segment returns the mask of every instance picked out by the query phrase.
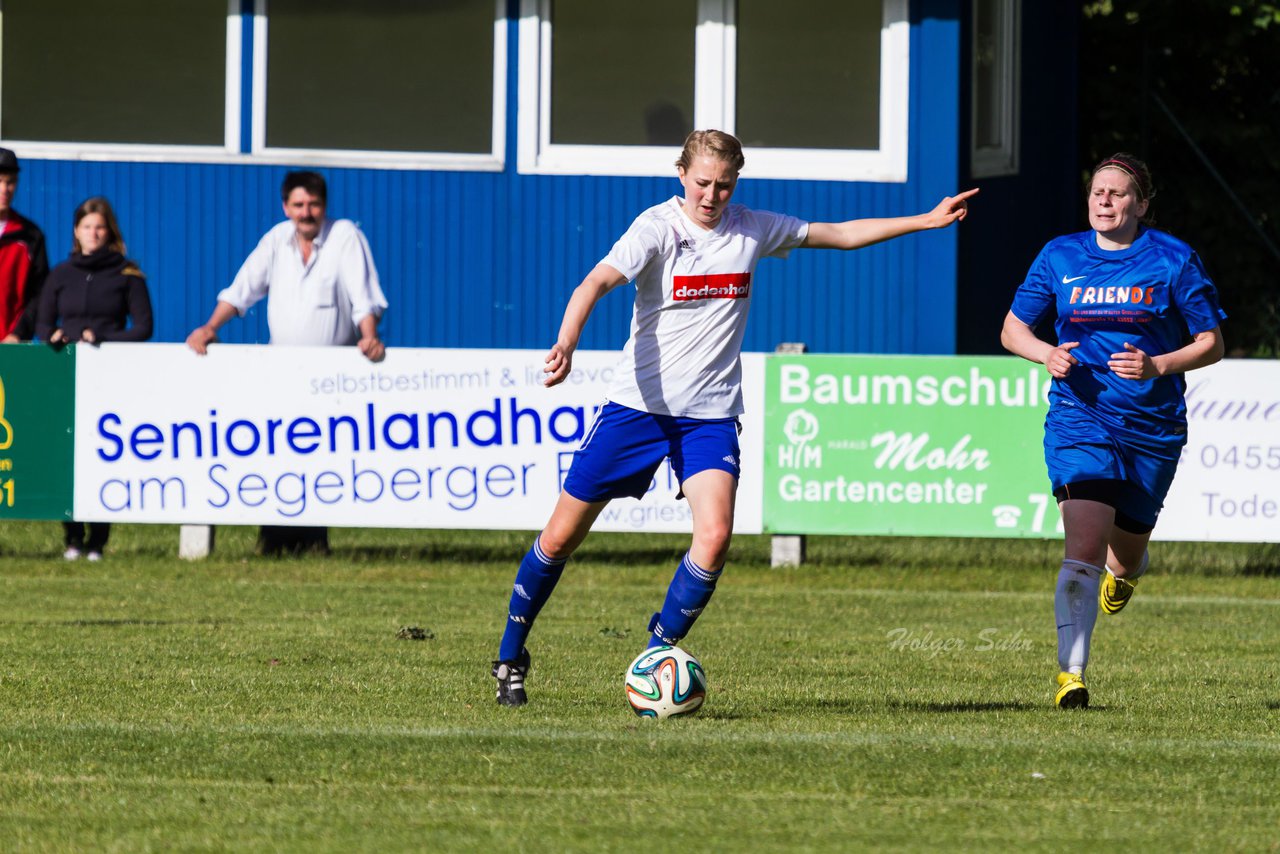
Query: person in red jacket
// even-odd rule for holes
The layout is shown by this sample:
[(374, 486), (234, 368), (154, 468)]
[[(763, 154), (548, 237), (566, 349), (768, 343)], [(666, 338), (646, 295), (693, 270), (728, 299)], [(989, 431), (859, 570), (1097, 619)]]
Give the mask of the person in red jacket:
[(44, 236), (39, 227), (13, 209), (12, 202), (18, 186), (19, 163), (15, 153), (8, 149), (0, 148), (0, 342), (9, 343), (30, 340), (33, 336), (41, 288), (49, 270)]

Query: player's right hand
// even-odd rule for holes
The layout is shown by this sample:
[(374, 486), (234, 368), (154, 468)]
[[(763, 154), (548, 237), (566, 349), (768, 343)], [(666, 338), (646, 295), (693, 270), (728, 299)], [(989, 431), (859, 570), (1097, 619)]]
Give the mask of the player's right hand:
[(1069, 351), (1079, 346), (1079, 342), (1067, 342), (1052, 349), (1046, 358), (1044, 363), (1051, 376), (1060, 379), (1066, 378), (1074, 365), (1078, 364), (1078, 360)]
[(544, 373), (548, 375), (544, 380), (544, 387), (551, 387), (560, 383), (568, 376), (572, 369), (572, 350), (568, 349), (558, 343), (549, 350), (545, 360)]
[(198, 354), (203, 355), (207, 354), (207, 345), (217, 341), (217, 332), (206, 325), (197, 328), (191, 332), (186, 340), (186, 345)]
[(945, 227), (957, 221), (962, 221), (966, 217), (968, 209), (967, 200), (979, 192), (979, 188), (975, 188), (945, 198), (928, 214), (930, 221), (934, 223), (934, 227)]

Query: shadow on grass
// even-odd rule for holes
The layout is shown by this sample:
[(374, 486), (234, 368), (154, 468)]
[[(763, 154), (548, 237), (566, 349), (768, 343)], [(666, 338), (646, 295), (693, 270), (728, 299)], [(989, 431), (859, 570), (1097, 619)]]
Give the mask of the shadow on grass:
[[(477, 542), (468, 544), (401, 546), (380, 547), (367, 545), (331, 548), (329, 558), (353, 563), (401, 560), (489, 563), (494, 562), (510, 562), (514, 569), (524, 556), (523, 547), (509, 544), (490, 544)], [(666, 547), (596, 548), (585, 545), (574, 554), (573, 562), (626, 565), (647, 565), (657, 563), (675, 563), (683, 556), (684, 550)]]
[(21, 546), (23, 547), (0, 547), (0, 558), (8, 560), (22, 560), (45, 561), (58, 564), (71, 563), (62, 557), (63, 547), (59, 546), (56, 551), (47, 548), (31, 547)]
[(229, 619), (207, 619), (179, 620), (112, 619), (84, 619), (53, 621), (37, 621), (33, 620), (9, 623), (8, 625), (34, 626), (55, 628), (138, 627), (157, 627), (203, 625), (220, 625), (233, 622)]
[(155, 627), (181, 625), (213, 625), (223, 621), (203, 620), (155, 620), (133, 619), (81, 619), (64, 621), (52, 624), (61, 626), (72, 627)]
[(1248, 559), (1241, 570), (1242, 575), (1271, 577), (1280, 576), (1280, 544), (1271, 543), (1263, 545), (1257, 547), (1256, 551), (1251, 552)]
[(890, 700), (885, 704), (892, 708), (910, 711), (937, 713), (971, 713), (1013, 711), (1036, 711), (1043, 707), (1034, 704), (1013, 702), (991, 702), (963, 701), (947, 703), (929, 702), (907, 702)]
[(704, 708), (697, 713), (696, 718), (703, 720), (728, 721), (747, 719), (745, 718), (749, 717), (733, 711), (717, 710), (708, 710)]
[(769, 714), (789, 714), (802, 710), (809, 712), (816, 708), (823, 714), (838, 716), (847, 715), (863, 716), (891, 711), (936, 714), (977, 714), (999, 712), (1032, 712), (1044, 709), (1043, 705), (1015, 702), (970, 701), (942, 702), (887, 700), (879, 702), (873, 700), (850, 698), (834, 698), (830, 699), (775, 703), (759, 711)]

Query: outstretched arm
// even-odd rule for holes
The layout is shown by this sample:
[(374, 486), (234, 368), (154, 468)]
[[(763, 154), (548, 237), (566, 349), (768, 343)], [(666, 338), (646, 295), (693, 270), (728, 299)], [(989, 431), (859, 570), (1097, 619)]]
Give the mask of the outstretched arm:
[(946, 227), (957, 221), (964, 219), (967, 214), (967, 200), (979, 192), (977, 187), (954, 196), (945, 197), (932, 211), (914, 216), (887, 218), (859, 219), (838, 223), (811, 223), (803, 246), (809, 248), (827, 248), (849, 250), (860, 248), (919, 231)]
[(544, 371), (547, 375), (543, 385), (549, 387), (559, 384), (569, 375), (572, 367), (572, 357), (588, 318), (595, 305), (603, 295), (613, 288), (626, 282), (628, 278), (608, 264), (600, 263), (592, 270), (574, 291), (566, 307), (557, 341), (546, 355)]

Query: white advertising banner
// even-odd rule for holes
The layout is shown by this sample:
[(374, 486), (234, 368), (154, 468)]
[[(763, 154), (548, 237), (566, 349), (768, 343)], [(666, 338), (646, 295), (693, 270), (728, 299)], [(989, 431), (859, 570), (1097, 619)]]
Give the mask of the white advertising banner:
[[(84, 521), (202, 524), (250, 524), (539, 530), (546, 522), (575, 451), (604, 398), (619, 353), (595, 351), (576, 352), (572, 376), (552, 390), (542, 386), (544, 351), (390, 349), (383, 363), (371, 364), (353, 348), (305, 348), (217, 345), (201, 358), (181, 344), (109, 344), (77, 349), (76, 378), (74, 515)], [(763, 354), (743, 354), (746, 411), (741, 438), (743, 476), (738, 494), (736, 532), (761, 532)], [(599, 530), (688, 532), (692, 528), (687, 502), (675, 499), (679, 487), (665, 462), (645, 498), (612, 501), (595, 526)]]
[[(353, 348), (298, 348), (219, 345), (202, 359), (180, 344), (112, 344), (77, 348), (73, 513), (84, 521), (204, 524), (258, 524), (537, 530), (545, 523), (576, 449), (606, 393), (618, 353), (579, 351), (570, 380), (551, 390), (541, 386), (543, 351), (392, 349), (383, 363), (371, 364)], [(1280, 542), (1280, 361), (1228, 360), (1188, 375), (1189, 442), (1153, 538), (1157, 540)], [(765, 354), (743, 354), (745, 414), (742, 420), (742, 468), (735, 529), (739, 534), (763, 532)], [(687, 502), (675, 498), (679, 486), (665, 463), (645, 498), (615, 500), (595, 524), (599, 530), (688, 532), (691, 526)], [(1037, 429), (1042, 415), (1034, 413), (1027, 429)]]
[(1152, 538), (1160, 540), (1242, 542), (1280, 542), (1280, 361), (1227, 360), (1187, 374), (1188, 440), (1176, 476)]

